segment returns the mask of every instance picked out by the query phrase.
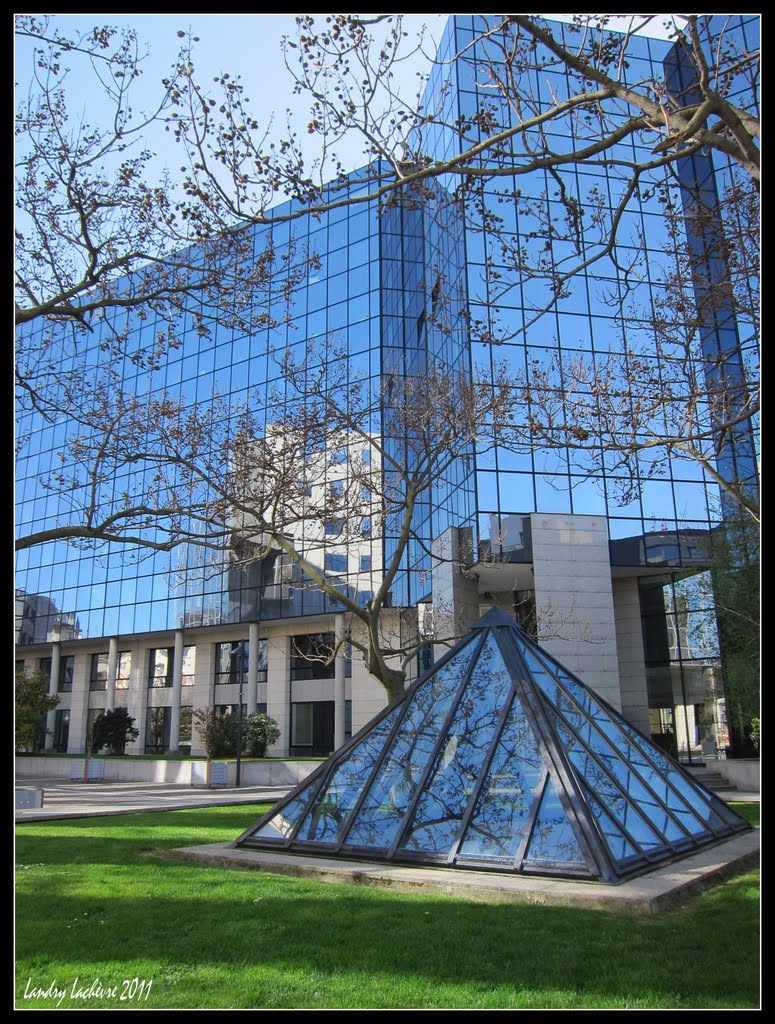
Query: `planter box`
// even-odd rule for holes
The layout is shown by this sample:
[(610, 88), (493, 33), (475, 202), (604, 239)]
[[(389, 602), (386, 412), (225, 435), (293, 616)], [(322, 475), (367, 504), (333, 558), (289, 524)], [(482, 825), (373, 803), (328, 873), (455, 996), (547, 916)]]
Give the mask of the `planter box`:
[(103, 781), (105, 778), (105, 763), (104, 759), (89, 758), (73, 760), (70, 764), (70, 780), (91, 781)]
[(191, 763), (191, 786), (203, 786), (207, 788), (214, 786), (225, 786), (227, 783), (227, 766), (225, 762), (208, 761), (202, 762), (195, 761)]
[(712, 769), (720, 774), (727, 783), (741, 791), (760, 792), (760, 759), (735, 759), (733, 760), (719, 760), (712, 763)]
[[(185, 785), (205, 785), (204, 781), (193, 782), (192, 771), (200, 771), (206, 761), (150, 759), (128, 756), (124, 757), (88, 758), (102, 766), (104, 782), (117, 781)], [(242, 761), (241, 786), (292, 787), (299, 783), (325, 759), (289, 760)], [(16, 756), (16, 777), (21, 782), (42, 777), (84, 780), (84, 757), (73, 758), (53, 756)], [(235, 785), (235, 763), (226, 763), (227, 774), (225, 782), (216, 784)], [(194, 770), (194, 764), (201, 767)]]

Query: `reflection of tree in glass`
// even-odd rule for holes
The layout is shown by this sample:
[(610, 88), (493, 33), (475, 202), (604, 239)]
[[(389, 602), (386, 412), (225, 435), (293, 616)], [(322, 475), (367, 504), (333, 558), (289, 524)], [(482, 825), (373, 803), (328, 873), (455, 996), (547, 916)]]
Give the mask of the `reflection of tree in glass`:
[[(577, 729), (585, 743), (593, 752), (594, 758), (581, 755), (582, 747), (577, 743), (571, 758), (591, 784), (592, 775), (603, 780), (605, 772), (619, 783), (620, 788), (627, 794), (626, 805), (635, 804), (664, 841), (678, 840), (684, 836), (683, 831), (668, 813), (666, 809), (646, 787), (630, 759), (635, 752), (623, 737), (617, 750), (590, 721), (581, 725), (576, 721)], [(607, 786), (607, 791), (612, 791), (613, 783), (601, 783)], [(565, 712), (564, 719), (571, 717)], [(592, 787), (598, 791), (598, 784)], [(559, 720), (550, 712), (555, 721)], [(596, 768), (596, 762), (601, 766)]]
[(596, 819), (613, 858), (619, 862), (636, 855), (638, 851), (631, 845), (619, 828), (605, 812), (602, 807), (591, 795), (587, 793), (587, 801)]
[(584, 865), (585, 862), (575, 835), (566, 815), (551, 779), (549, 778), (524, 860), (525, 864), (533, 862), (541, 862)]
[[(649, 749), (649, 757), (663, 774), (671, 793), (677, 793), (704, 827), (714, 828), (723, 827), (721, 820), (711, 806), (681, 773), (664, 753), (652, 745)], [(639, 737), (626, 722), (621, 721), (622, 730), (628, 735), (637, 748)]]
[(642, 846), (648, 847), (661, 846), (662, 842), (631, 803), (626, 798), (597, 761), (589, 755), (556, 715), (550, 712), (560, 739), (573, 765), (592, 791), (597, 796), (616, 822), (620, 825)]
[(363, 740), (353, 748), (333, 770), (326, 784), (316, 798), (299, 832), (299, 838), (314, 841), (336, 843), (342, 828), (346, 823), (363, 787), (366, 783), (400, 709), (396, 709), (371, 730)]
[(443, 669), (432, 676), (416, 690), (395, 738), (379, 772), (372, 784), (347, 836), (347, 845), (380, 848), (388, 847), (394, 838), (418, 781), (434, 749), (439, 733), (461, 680), (467, 670), (475, 643), (470, 643), (453, 658)]
[(567, 723), (594, 753), (598, 760), (638, 804), (653, 826), (668, 840), (682, 838), (683, 832), (671, 818), (664, 805), (669, 804), (671, 808), (681, 814), (691, 831), (698, 831), (697, 821), (687, 804), (671, 792), (667, 783), (628, 740), (618, 718), (614, 720), (610, 712), (603, 708), (590, 692), (558, 666), (550, 666), (553, 678), (549, 678), (550, 667), (539, 655), (529, 650), (524, 650), (525, 655), (537, 675), (541, 665), (539, 681), (545, 694)]
[(404, 848), (424, 850), (430, 852), (448, 852), (455, 837), (487, 752), (493, 740), (511, 685), (511, 676), (502, 659), (495, 638), (491, 636), (480, 657), (459, 703), (437, 758), (437, 764), (416, 807), (412, 830), (404, 842)]
[(543, 785), (545, 767), (534, 736), (519, 700), (515, 697), (506, 719), (503, 731), (459, 852), (463, 858), (513, 861), (529, 823), (532, 807)]
[(284, 840), (292, 830), (304, 809), (309, 793), (305, 791), (276, 813), (272, 819), (256, 831), (255, 835), (260, 838)]

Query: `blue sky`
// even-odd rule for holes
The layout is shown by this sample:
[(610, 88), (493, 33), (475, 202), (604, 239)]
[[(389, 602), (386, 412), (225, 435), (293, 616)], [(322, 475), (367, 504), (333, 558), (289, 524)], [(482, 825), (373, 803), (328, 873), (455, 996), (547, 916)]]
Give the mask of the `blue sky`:
[[(281, 47), (282, 35), (295, 35), (294, 15), (287, 14), (186, 14), (88, 15), (52, 15), (52, 21), (64, 32), (79, 30), (86, 31), (97, 25), (130, 26), (137, 30), (142, 49), (149, 51), (142, 78), (132, 90), (137, 108), (150, 103), (159, 93), (159, 82), (172, 65), (180, 46), (179, 31), (189, 31), (200, 40), (195, 46), (199, 81), (210, 82), (216, 74), (227, 70), (232, 77), (241, 76), (257, 120), (265, 124), (276, 111), (275, 130), (279, 137), (285, 129), (285, 109), (290, 107), (304, 137), (303, 127), (307, 122), (308, 101), (292, 95), (292, 85), (285, 67)], [(101, 98), (92, 81), (73, 73), (68, 84), (68, 101), (87, 119), (98, 120), (101, 108)], [(433, 38), (437, 42), (447, 15), (406, 15), (405, 27), (414, 35), (424, 23), (430, 27)], [(20, 95), (25, 93), (30, 76), (29, 44), (23, 41), (16, 49), (16, 79)], [(153, 142), (162, 153), (168, 148), (170, 164), (177, 163), (173, 145), (162, 134)], [(406, 69), (410, 88), (416, 81), (415, 72), (422, 63), (418, 61)], [(353, 153), (351, 169), (365, 162)]]

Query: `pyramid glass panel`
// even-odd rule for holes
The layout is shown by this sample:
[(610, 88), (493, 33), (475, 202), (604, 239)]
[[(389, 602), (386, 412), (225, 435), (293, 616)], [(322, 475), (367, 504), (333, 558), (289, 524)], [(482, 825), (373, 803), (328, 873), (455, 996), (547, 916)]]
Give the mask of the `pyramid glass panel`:
[(310, 797), (315, 788), (315, 784), (309, 784), (289, 801), (282, 804), (265, 823), (256, 828), (254, 835), (258, 839), (279, 842), (285, 842), (290, 836), (293, 830), (298, 823), (306, 808)]
[[(726, 804), (710, 791), (701, 787), (690, 777), (684, 774), (680, 769), (664, 752), (651, 743), (648, 747), (648, 756), (663, 774), (672, 791), (680, 795), (707, 829), (713, 832), (724, 831), (729, 823), (734, 824), (738, 816), (728, 808)], [(622, 722), (622, 728), (635, 743), (647, 747), (643, 740), (628, 724)]]
[(527, 636), (515, 622), (494, 609), (450, 653), (274, 809), (239, 838), (236, 845), (356, 858), (420, 862), (443, 866), (557, 875), (613, 882), (751, 827)]
[(495, 638), (491, 635), (479, 656), (469, 681), (461, 696), (437, 754), (434, 768), (422, 792), (402, 847), (407, 850), (422, 850), (435, 853), (448, 853), (455, 838), (493, 740), (512, 685), (511, 676), (504, 662)]
[(459, 860), (488, 860), (509, 863), (514, 861), (528, 831), (542, 791), (547, 769), (519, 698), (515, 695), (488, 772), (459, 850)]
[(614, 819), (631, 838), (643, 849), (655, 849), (662, 846), (663, 842), (650, 826), (638, 807), (628, 798), (627, 794), (596, 759), (584, 748), (560, 719), (550, 711), (563, 748), (578, 776), (598, 798)]
[(401, 709), (397, 707), (379, 723), (366, 737), (351, 748), (335, 767), (313, 801), (296, 835), (296, 839), (335, 844), (339, 840), (360, 793), (373, 769), (374, 764)]
[(416, 787), (439, 741), (439, 733), (463, 680), (467, 675), (475, 645), (470, 643), (415, 690), (410, 699), (398, 733), (392, 742), (356, 816), (345, 841), (347, 846), (386, 849), (394, 842)]
[(588, 793), (588, 802), (603, 834), (613, 858), (622, 866), (626, 861), (639, 856), (639, 852), (625, 835), (622, 830), (601, 805), (592, 795)]
[(524, 861), (524, 867), (536, 866), (540, 864), (551, 866), (559, 864), (584, 868), (586, 864), (576, 836), (552, 780), (548, 779), (536, 820), (533, 827)]

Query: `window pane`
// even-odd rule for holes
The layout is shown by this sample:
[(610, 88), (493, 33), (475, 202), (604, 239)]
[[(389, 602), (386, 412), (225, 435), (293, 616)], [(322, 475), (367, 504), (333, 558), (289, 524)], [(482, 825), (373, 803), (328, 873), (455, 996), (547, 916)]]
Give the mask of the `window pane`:
[(439, 739), (438, 733), (478, 642), (478, 636), (471, 641), (440, 670), (417, 688), (405, 713), (404, 720), (347, 836), (347, 846), (389, 847), (400, 825), (418, 780)]
[(531, 819), (533, 805), (541, 791), (546, 770), (532, 730), (519, 699), (515, 696), (500, 740), (459, 853), (460, 858), (492, 859), (499, 861), (513, 861)]
[(462, 817), (472, 793), (511, 687), (511, 677), (501, 655), (494, 634), (490, 636), (478, 659), (472, 676), (461, 697), (454, 716), (437, 755), (437, 764), (416, 807), (413, 824), (402, 845), (406, 850), (422, 850), (438, 853), (448, 851), (458, 831)]

